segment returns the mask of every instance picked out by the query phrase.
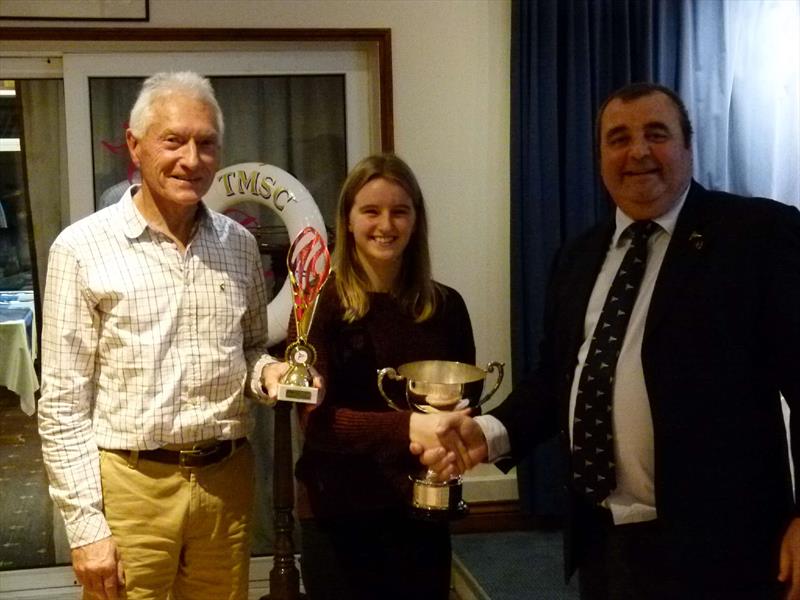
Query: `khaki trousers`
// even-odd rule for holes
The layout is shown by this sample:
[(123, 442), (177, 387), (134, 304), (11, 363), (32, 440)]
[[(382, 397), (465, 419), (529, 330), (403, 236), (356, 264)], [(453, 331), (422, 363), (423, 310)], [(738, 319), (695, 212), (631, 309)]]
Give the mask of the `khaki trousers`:
[(105, 515), (120, 552), (126, 579), (124, 599), (133, 600), (246, 600), (248, 593), (251, 523), (254, 484), (253, 453), (248, 443), (227, 459), (210, 466), (192, 469), (144, 460), (132, 464), (124, 457), (111, 451), (101, 451), (100, 461)]

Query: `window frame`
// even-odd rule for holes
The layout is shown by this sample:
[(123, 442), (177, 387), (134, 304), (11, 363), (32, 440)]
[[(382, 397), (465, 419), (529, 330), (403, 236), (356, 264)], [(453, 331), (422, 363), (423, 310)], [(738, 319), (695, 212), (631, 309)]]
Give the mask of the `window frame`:
[[(378, 117), (378, 124), (371, 123), (370, 127), (376, 126), (377, 146), (373, 151), (392, 152), (394, 147), (391, 29), (382, 28), (358, 29), (274, 29), (190, 28), (184, 29), (140, 28), (0, 27), (0, 64), (6, 56), (27, 62), (26, 75), (14, 72), (7, 63), (0, 66), (0, 76), (12, 79), (37, 78), (63, 78), (62, 57), (70, 53), (102, 54), (136, 52), (255, 52), (271, 50), (354, 51), (365, 52), (369, 63), (370, 86), (377, 87), (372, 94), (369, 115)], [(70, 566), (54, 566), (2, 572), (3, 584), (0, 588), (0, 599), (15, 597), (20, 593), (37, 593), (39, 597), (58, 597), (58, 593), (77, 589)], [(253, 557), (251, 564), (251, 592), (266, 588), (273, 561), (273, 556)], [(70, 210), (70, 222), (82, 216)], [(36, 283), (34, 290), (38, 299), (41, 291)], [(70, 93), (65, 79), (65, 95)]]

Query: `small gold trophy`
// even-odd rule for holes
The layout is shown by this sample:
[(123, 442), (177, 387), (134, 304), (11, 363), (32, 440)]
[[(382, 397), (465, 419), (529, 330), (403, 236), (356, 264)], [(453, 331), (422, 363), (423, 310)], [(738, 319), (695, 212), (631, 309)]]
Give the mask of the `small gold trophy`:
[[(485, 369), (464, 363), (449, 361), (427, 360), (403, 364), (397, 369), (385, 368), (378, 371), (378, 389), (388, 404), (396, 410), (414, 410), (425, 413), (447, 412), (481, 405), (492, 397), (501, 384), (504, 374), (504, 363), (490, 362)], [(439, 481), (434, 473), (428, 471), (422, 478), (413, 477), (412, 511), (415, 516), (427, 520), (447, 520), (464, 517), (470, 509), (462, 497), (462, 479), (460, 475), (454, 476), (446, 481)], [(406, 409), (395, 403), (384, 391), (383, 382), (385, 377), (395, 380), (405, 380)], [(495, 385), (485, 396), (481, 397), (486, 375), (497, 370)]]
[(316, 350), (307, 340), (319, 297), (330, 273), (330, 255), (325, 242), (319, 231), (312, 227), (306, 227), (297, 236), (290, 246), (287, 258), (288, 275), (292, 287), (293, 305), (297, 335), (297, 339), (287, 347), (285, 355), (290, 368), (281, 378), (278, 388), (278, 399), (305, 403), (316, 404), (318, 390), (312, 385), (313, 379), (309, 369), (316, 361)]

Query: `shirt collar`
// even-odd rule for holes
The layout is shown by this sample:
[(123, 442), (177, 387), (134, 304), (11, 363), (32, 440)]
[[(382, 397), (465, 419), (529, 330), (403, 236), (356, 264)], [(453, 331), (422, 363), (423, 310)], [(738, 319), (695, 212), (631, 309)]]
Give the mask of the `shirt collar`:
[(129, 238), (134, 239), (140, 236), (147, 226), (147, 222), (141, 214), (133, 201), (133, 197), (139, 190), (140, 184), (131, 185), (119, 201), (121, 207), (124, 224), (124, 234)]
[[(134, 203), (133, 198), (140, 188), (140, 184), (131, 185), (119, 201), (121, 207), (124, 224), (124, 232), (127, 237), (134, 239), (140, 236), (149, 225), (146, 220)], [(202, 200), (198, 205), (198, 223), (197, 228), (213, 229), (212, 219), (208, 208)]]
[[(671, 236), (674, 231), (678, 217), (688, 195), (690, 185), (687, 186), (677, 202), (664, 214), (652, 220)], [(615, 210), (615, 219), (616, 227), (612, 241), (612, 245), (616, 247), (619, 244), (622, 233), (635, 221), (618, 208)]]

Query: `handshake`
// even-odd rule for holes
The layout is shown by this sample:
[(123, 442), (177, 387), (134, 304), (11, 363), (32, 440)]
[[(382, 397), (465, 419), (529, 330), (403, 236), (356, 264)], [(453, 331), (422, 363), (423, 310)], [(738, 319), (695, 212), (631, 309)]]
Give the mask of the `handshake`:
[(445, 481), (451, 477), (462, 474), (487, 459), (488, 451), (486, 438), (480, 426), (470, 415), (470, 409), (451, 412), (422, 414), (415, 412), (411, 414), (409, 430), (410, 443), (409, 448), (412, 454), (417, 455), (423, 465), (441, 481)]

